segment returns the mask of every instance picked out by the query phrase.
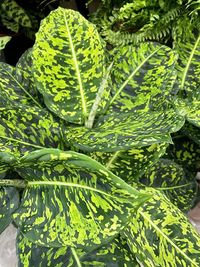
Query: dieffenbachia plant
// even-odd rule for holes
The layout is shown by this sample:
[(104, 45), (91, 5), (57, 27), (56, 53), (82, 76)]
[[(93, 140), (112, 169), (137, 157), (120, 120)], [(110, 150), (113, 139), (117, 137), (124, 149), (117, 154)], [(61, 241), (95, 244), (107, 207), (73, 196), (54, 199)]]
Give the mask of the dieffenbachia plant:
[[(107, 52), (104, 42), (99, 36), (96, 27), (75, 11), (59, 8), (43, 20), (33, 48), (25, 52), (15, 67), (0, 63), (0, 197), (1, 201), (0, 212), (0, 233), (11, 221), (18, 228), (17, 247), (19, 266), (61, 266), (65, 267), (108, 266), (128, 267), (137, 266), (141, 263), (145, 266), (200, 266), (200, 238), (180, 209), (183, 202), (188, 204), (187, 185), (179, 201), (175, 199), (188, 178), (176, 162), (169, 159), (158, 160), (164, 155), (168, 145), (173, 143), (171, 136), (184, 126), (185, 112), (173, 103), (174, 96), (179, 91), (174, 86), (177, 75), (177, 53), (168, 47), (157, 43), (143, 43), (137, 46), (123, 46)], [(188, 180), (190, 197), (194, 198), (197, 186), (192, 180)], [(171, 165), (171, 172), (166, 168)]]

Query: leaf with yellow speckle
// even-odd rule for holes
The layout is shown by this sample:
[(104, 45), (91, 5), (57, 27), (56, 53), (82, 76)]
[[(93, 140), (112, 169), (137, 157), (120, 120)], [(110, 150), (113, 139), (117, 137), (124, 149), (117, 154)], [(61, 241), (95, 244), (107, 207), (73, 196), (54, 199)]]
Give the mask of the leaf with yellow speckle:
[[(82, 124), (86, 122), (102, 80), (105, 71), (104, 48), (103, 43), (94, 25), (89, 22), (76, 11), (59, 8), (50, 14), (47, 18), (42, 21), (39, 32), (36, 35), (36, 41), (32, 51), (33, 59), (33, 73), (38, 89), (43, 95), (46, 106), (58, 116), (65, 120), (73, 123)], [(101, 106), (106, 104), (101, 101)]]
[(152, 186), (150, 187), (156, 188), (162, 191), (171, 201), (174, 204), (181, 210), (184, 212), (188, 212), (193, 205), (197, 192), (198, 186), (195, 179), (196, 174), (190, 172), (186, 170), (180, 165), (171, 160), (167, 159), (160, 159), (156, 164), (149, 168), (142, 178), (139, 179), (140, 182), (147, 186)]
[(186, 122), (182, 128), (181, 127), (180, 134), (182, 134), (186, 136), (193, 141), (199, 146), (200, 146), (200, 131), (199, 127), (197, 127), (190, 123)]
[(93, 158), (102, 164), (108, 169), (121, 178), (125, 181), (129, 183), (138, 181), (139, 177), (141, 177), (149, 167), (159, 160), (159, 158), (165, 153), (166, 147), (169, 145), (164, 143), (162, 144), (153, 144), (149, 146), (145, 147), (140, 147), (134, 148), (127, 150), (119, 150), (115, 152), (109, 152), (105, 153), (101, 152), (95, 152), (88, 154)]
[(19, 203), (19, 193), (17, 189), (12, 187), (0, 187), (0, 235), (4, 230), (12, 221), (12, 215), (18, 207)]
[(9, 36), (1, 36), (0, 39), (0, 50), (4, 49), (6, 45), (11, 39), (11, 37)]
[(55, 266), (64, 267), (76, 267), (78, 266), (77, 262), (78, 260), (82, 267), (87, 267), (91, 266), (102, 267), (139, 267), (139, 265), (136, 261), (128, 246), (124, 240), (120, 240), (116, 238), (105, 245), (93, 251), (88, 253), (84, 253), (84, 252), (75, 248), (72, 251), (70, 247), (51, 248), (47, 247), (43, 247), (35, 245), (22, 235), (18, 233), (17, 244), (19, 256), (19, 267), (27, 266), (42, 267), (51, 267)]
[(55, 247), (66, 246), (70, 246), (80, 248), (88, 251), (99, 246), (119, 233), (125, 226), (135, 211), (150, 195), (141, 194), (105, 168), (104, 166), (85, 155), (70, 151), (66, 152), (54, 149), (44, 149), (30, 153), (21, 159), (21, 167), (16, 168), (16, 170), (22, 178), (26, 180), (28, 184), (23, 194), (22, 201), (18, 210), (14, 215), (15, 222), (26, 237), (33, 242), (42, 246), (51, 246)]
[(171, 138), (170, 133), (178, 131), (184, 125), (184, 117), (179, 115), (172, 108), (164, 111), (152, 111), (147, 113), (139, 112), (133, 112), (121, 114), (115, 113), (101, 117), (94, 125), (93, 129), (88, 129), (84, 127), (71, 127), (66, 130), (66, 137), (68, 142), (82, 150), (91, 152), (94, 151), (113, 152), (114, 151), (131, 149), (134, 147), (140, 147), (158, 143), (171, 143)]
[[(158, 266), (195, 267), (199, 267), (200, 263), (200, 237), (185, 215), (177, 208), (161, 193), (153, 189), (148, 189), (154, 196), (149, 200), (140, 208), (138, 210), (136, 215), (132, 217), (131, 221), (127, 227), (123, 231), (123, 235), (127, 240), (131, 250), (145, 266)], [(150, 261), (153, 265), (149, 265)]]

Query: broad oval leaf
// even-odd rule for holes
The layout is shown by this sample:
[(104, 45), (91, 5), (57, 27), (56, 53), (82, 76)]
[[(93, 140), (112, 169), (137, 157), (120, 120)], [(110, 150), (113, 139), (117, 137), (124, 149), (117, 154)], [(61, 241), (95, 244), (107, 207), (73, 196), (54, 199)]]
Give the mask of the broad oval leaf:
[(32, 50), (34, 76), (38, 89), (43, 95), (46, 106), (58, 116), (67, 121), (75, 123), (82, 124), (87, 120), (88, 114), (91, 108), (97, 92), (100, 86), (103, 76), (105, 64), (104, 59), (104, 49), (103, 44), (98, 34), (94, 25), (89, 22), (76, 11), (59, 8), (49, 15), (42, 23), (39, 31), (36, 35), (36, 42)]
[(168, 107), (167, 98), (169, 101), (176, 75), (174, 69), (177, 56), (169, 47), (156, 43), (148, 42), (146, 43), (142, 43), (136, 46), (128, 45), (130, 46), (120, 46), (113, 50), (112, 53), (114, 64), (113, 70), (111, 73), (112, 84), (111, 97), (107, 105), (111, 105), (110, 110), (119, 111), (123, 113), (133, 111), (137, 109), (152, 110), (160, 110)]
[(51, 248), (38, 246), (30, 241), (22, 235), (18, 233), (17, 243), (19, 258), (19, 267), (27, 266), (42, 267), (52, 267), (56, 266), (63, 267), (75, 267), (79, 266), (86, 267), (93, 266), (102, 267), (139, 267), (139, 266), (125, 241), (117, 238), (111, 241), (107, 244), (89, 253), (85, 253), (80, 250), (74, 249), (69, 248), (71, 247)]
[[(138, 256), (140, 261), (146, 266), (160, 266), (193, 267), (199, 267), (200, 263), (200, 237), (189, 221), (186, 216), (165, 197), (154, 189), (147, 189), (155, 195), (149, 200), (137, 211), (137, 215), (132, 218), (131, 222), (123, 231), (123, 233), (128, 242), (130, 249)], [(151, 261), (153, 265), (149, 265), (149, 261)]]
[(170, 133), (178, 131), (184, 125), (184, 117), (177, 114), (172, 108), (164, 111), (152, 111), (147, 113), (137, 112), (133, 113), (133, 112), (121, 114), (116, 113), (101, 117), (92, 129), (88, 129), (84, 127), (72, 127), (66, 131), (66, 137), (69, 143), (84, 151), (97, 151), (110, 152), (130, 149), (134, 147), (139, 147), (146, 146), (157, 143), (164, 143), (162, 142), (170, 143), (171, 141)]
[(17, 172), (29, 183), (24, 191), (21, 204), (18, 210), (14, 215), (15, 221), (24, 235), (33, 242), (42, 246), (51, 246), (55, 247), (66, 246), (70, 246), (88, 250), (95, 246), (99, 246), (107, 240), (114, 237), (126, 224), (137, 207), (150, 196), (141, 194), (105, 168), (105, 167), (94, 160), (82, 154), (70, 151), (66, 152), (53, 149), (45, 149), (33, 152), (21, 159), (21, 167), (16, 168)]
[(156, 188), (164, 193), (171, 201), (174, 204), (181, 210), (184, 212), (188, 212), (193, 205), (195, 198), (197, 194), (198, 186), (195, 179), (196, 174), (190, 172), (185, 170), (181, 165), (179, 165), (172, 160), (168, 159), (163, 159), (161, 158), (158, 162), (148, 169), (148, 170), (140, 180), (140, 182), (147, 186), (152, 186), (150, 187)]

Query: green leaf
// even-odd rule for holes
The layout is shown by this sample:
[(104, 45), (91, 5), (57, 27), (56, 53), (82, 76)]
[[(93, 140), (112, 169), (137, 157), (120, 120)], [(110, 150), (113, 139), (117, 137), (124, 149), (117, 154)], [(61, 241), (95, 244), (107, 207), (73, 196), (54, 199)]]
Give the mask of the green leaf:
[[(123, 233), (128, 242), (130, 248), (133, 253), (136, 254), (140, 261), (146, 266), (158, 266), (195, 267), (199, 267), (200, 261), (200, 237), (196, 231), (182, 212), (172, 204), (171, 204), (169, 200), (160, 193), (153, 189), (147, 190), (153, 193), (153, 197), (142, 206), (137, 212), (136, 216), (133, 216), (131, 222), (123, 231)], [(149, 265), (149, 261), (151, 261), (153, 265)]]
[[(38, 89), (43, 95), (46, 106), (57, 115), (64, 120), (75, 123), (82, 124), (86, 121), (90, 110), (94, 101), (105, 71), (104, 49), (103, 44), (98, 34), (94, 25), (89, 22), (76, 11), (59, 8), (49, 15), (42, 23), (39, 31), (36, 35), (36, 42), (32, 50), (34, 76)], [(105, 103), (100, 104), (105, 106)]]
[(129, 219), (141, 203), (147, 199), (149, 195), (141, 195), (134, 189), (109, 171), (102, 165), (88, 157), (82, 154), (70, 151), (66, 152), (60, 150), (50, 149), (45, 149), (33, 152), (21, 159), (21, 167), (16, 169), (20, 176), (29, 183), (24, 191), (20, 207), (14, 215), (15, 222), (26, 237), (31, 241), (42, 246), (51, 246), (55, 247), (66, 246), (70, 246), (80, 248), (87, 251), (93, 247), (98, 246), (112, 238), (126, 225)]
[(36, 105), (39, 107), (41, 107), (40, 103), (35, 99), (35, 95), (34, 93), (36, 89), (31, 77), (33, 75), (26, 69), (31, 68), (25, 65), (22, 70), (20, 63), (19, 65), (19, 62), (16, 68), (15, 68), (5, 63), (0, 63), (0, 101), (1, 105), (4, 104), (8, 104), (13, 105), (13, 103), (17, 104), (27, 104)]
[(27, 151), (31, 151), (35, 149), (46, 147), (53, 147), (57, 148), (59, 146), (60, 134), (60, 127), (57, 121), (55, 121), (50, 113), (45, 110), (42, 110), (36, 107), (25, 106), (13, 106), (15, 105), (9, 107), (1, 106), (0, 111), (0, 151), (13, 153), (19, 156), (21, 153), (25, 153)]
[(1, 36), (0, 39), (0, 50), (4, 49), (6, 45), (11, 39), (11, 37), (9, 36)]
[(181, 127), (180, 133), (187, 136), (187, 137), (193, 141), (199, 146), (200, 146), (200, 129), (192, 124), (186, 122), (182, 128)]
[(12, 221), (12, 215), (18, 207), (19, 203), (19, 194), (17, 189), (12, 187), (0, 187), (0, 233), (2, 233), (5, 229)]
[(31, 21), (30, 19), (23, 8), (20, 6), (19, 6), (17, 2), (13, 0), (3, 0), (1, 4), (1, 7), (2, 11), (1, 11), (4, 15), (6, 17), (9, 19), (11, 19), (18, 23), (20, 25), (24, 27), (31, 27)]
[(179, 139), (177, 135), (177, 138), (173, 138), (173, 140), (174, 144), (168, 147), (166, 157), (172, 159), (178, 164), (182, 166), (188, 170), (188, 171), (196, 173), (199, 169), (200, 165), (200, 146), (199, 146), (191, 140), (186, 137), (180, 137)]
[(125, 112), (135, 111), (135, 109), (152, 110), (159, 110), (167, 107), (168, 103), (167, 100), (172, 92), (172, 88), (176, 77), (174, 70), (175, 63), (177, 59), (177, 55), (169, 47), (156, 43), (146, 42), (148, 43), (142, 43), (136, 46), (120, 46), (113, 50), (112, 54), (114, 61), (113, 71), (111, 76), (112, 80), (112, 89), (111, 91), (112, 97), (108, 104), (108, 105), (112, 104), (110, 109), (116, 111), (124, 113)]
[(106, 267), (113, 267), (111, 266), (120, 267), (132, 267), (134, 263), (134, 267), (139, 267), (139, 266), (129, 248), (124, 240), (115, 239), (108, 244), (101, 247), (91, 252), (85, 254), (81, 250), (73, 249), (69, 247), (51, 248), (38, 246), (29, 241), (28, 239), (19, 234), (17, 240), (19, 259), (19, 267), (27, 266), (42, 267), (51, 267), (55, 266), (64, 267), (77, 267), (77, 257), (80, 264), (79, 266), (86, 267), (91, 266)]
[(145, 113), (141, 112), (118, 114), (117, 113), (110, 115), (104, 116), (94, 125), (93, 129), (89, 129), (82, 127), (72, 127), (66, 131), (66, 134), (68, 142), (84, 151), (98, 151), (109, 152), (128, 149), (135, 147), (139, 147), (146, 146), (157, 143), (164, 143), (162, 142), (170, 143), (171, 141), (170, 133), (178, 131), (184, 125), (184, 117), (177, 115), (173, 109), (169, 109), (165, 111), (157, 111)]
[[(174, 47), (177, 51), (179, 55), (178, 61), (176, 66), (178, 73), (177, 82), (178, 80), (178, 85), (183, 92), (184, 90), (188, 96), (192, 95), (197, 89), (200, 85), (200, 70), (199, 66), (200, 54), (200, 34), (199, 36), (195, 36), (194, 34), (190, 34), (187, 38), (181, 39), (177, 42), (176, 42)], [(191, 32), (192, 33), (192, 29)]]
[(140, 180), (140, 182), (148, 186), (161, 190), (171, 201), (174, 204), (181, 210), (184, 212), (187, 212), (193, 206), (194, 200), (197, 194), (197, 190), (198, 186), (195, 179), (196, 175), (187, 171), (183, 169), (183, 167), (168, 159), (160, 159), (160, 161), (150, 168)]
[(96, 152), (90, 153), (90, 156), (102, 164), (108, 169), (125, 181), (129, 183), (138, 181), (139, 177), (141, 177), (149, 167), (153, 165), (165, 152), (167, 144), (163, 143), (164, 144), (153, 144), (149, 146), (145, 147), (134, 148), (127, 150), (119, 150), (115, 152), (106, 152), (108, 153)]

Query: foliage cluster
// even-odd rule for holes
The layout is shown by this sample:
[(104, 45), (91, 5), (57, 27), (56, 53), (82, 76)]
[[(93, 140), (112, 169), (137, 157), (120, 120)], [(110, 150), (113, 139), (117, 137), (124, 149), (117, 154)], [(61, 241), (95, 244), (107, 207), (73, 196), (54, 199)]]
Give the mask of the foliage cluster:
[[(64, 266), (89, 266), (126, 267), (139, 266), (139, 262), (148, 267), (158, 266), (189, 267), (200, 266), (200, 238), (184, 214), (189, 210), (198, 195), (195, 175), (199, 168), (200, 156), (199, 128), (200, 124), (199, 94), (200, 76), (200, 34), (195, 30), (184, 36), (179, 30), (172, 49), (158, 42), (143, 42), (136, 45), (120, 45), (107, 50), (105, 41), (100, 36), (95, 26), (75, 11), (59, 8), (43, 20), (37, 35), (35, 45), (23, 54), (14, 68), (6, 63), (0, 63), (0, 171), (0, 233), (11, 221), (18, 228), (17, 247), (19, 259), (19, 266)], [(111, 5), (113, 1), (105, 1), (102, 3)]]

